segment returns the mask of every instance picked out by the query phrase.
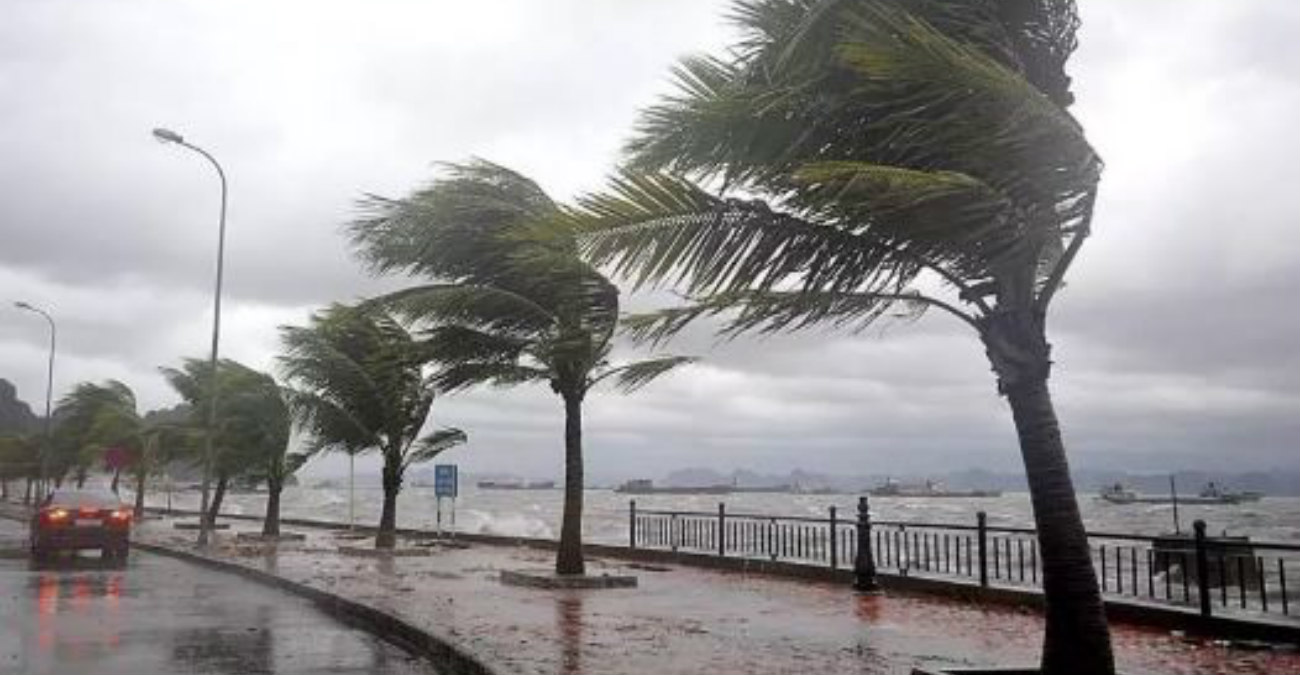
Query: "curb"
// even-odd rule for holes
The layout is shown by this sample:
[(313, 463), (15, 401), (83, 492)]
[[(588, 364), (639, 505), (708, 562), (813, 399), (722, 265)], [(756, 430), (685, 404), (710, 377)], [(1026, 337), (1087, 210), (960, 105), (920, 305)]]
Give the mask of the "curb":
[(239, 576), (311, 600), (321, 611), (405, 649), (427, 660), (440, 670), (458, 675), (496, 675), (494, 671), (463, 650), (432, 634), (394, 615), (359, 602), (260, 570), (182, 550), (145, 542), (133, 542), (132, 546), (136, 549), (176, 559), (199, 566)]

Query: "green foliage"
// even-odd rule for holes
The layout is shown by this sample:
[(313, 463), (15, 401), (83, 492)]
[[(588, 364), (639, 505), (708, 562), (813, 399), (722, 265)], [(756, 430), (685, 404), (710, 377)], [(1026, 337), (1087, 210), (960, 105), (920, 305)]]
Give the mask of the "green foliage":
[(353, 307), (336, 304), (314, 315), (308, 327), (282, 327), (282, 339), (285, 349), (280, 361), (284, 373), (293, 388), (285, 392), (291, 413), (308, 438), (309, 451), (338, 451), (353, 454), (378, 450), (399, 476), (409, 464), (429, 459), (441, 451), (466, 440), (464, 433), (454, 429), (439, 430), (423, 439), (419, 436), (436, 395), (434, 379), (423, 372), (425, 349), (398, 321), (374, 306)]
[[(1043, 311), (1088, 229), (1101, 162), (1065, 107), (1071, 100), (1063, 65), (1074, 45), (1076, 19), (1070, 2), (993, 3), (934, 0), (757, 0), (737, 3), (734, 15), (745, 35), (728, 58), (696, 57), (683, 61), (676, 71), (679, 91), (645, 112), (629, 150), (629, 168), (615, 177), (608, 191), (587, 197), (566, 219), (564, 230), (581, 232), (581, 247), (591, 260), (641, 284), (682, 284), (699, 307), (680, 308), (634, 323), (634, 334), (663, 338), (699, 316), (723, 314), (727, 333), (803, 328), (821, 323), (858, 328), (887, 315), (915, 316), (918, 308), (939, 307), (977, 326), (995, 307)], [(927, 277), (942, 283), (941, 293), (919, 292)]]
[[(217, 414), (213, 444), (213, 467), (217, 475), (238, 478), (251, 483), (262, 481), (279, 484), (305, 462), (306, 457), (301, 458), (288, 454), (292, 424), (288, 403), (274, 377), (227, 358), (217, 363)], [(174, 435), (194, 460), (201, 462), (210, 400), (210, 364), (206, 359), (188, 358), (177, 368), (165, 367), (160, 369), (165, 378), (189, 405), (189, 417), (183, 428), (174, 429)]]
[[(446, 176), (400, 200), (371, 197), (363, 202), (363, 216), (349, 226), (358, 253), (376, 272), (406, 272), (430, 278), (432, 282), (390, 294), (376, 300), (419, 326), (424, 358), (438, 366), (434, 380), (441, 389), (452, 391), (483, 384), (511, 386), (532, 381), (547, 382), (557, 394), (580, 398), (613, 368), (608, 360), (619, 315), (619, 290), (595, 268), (578, 257), (574, 239), (564, 230), (565, 214), (534, 182), (513, 171), (484, 161), (448, 166)], [(690, 359), (672, 358), (622, 368), (620, 383), (633, 388)]]
[(0, 435), (0, 480), (12, 480), (22, 478), (37, 479), (40, 474), (40, 438), (32, 434), (6, 433)]

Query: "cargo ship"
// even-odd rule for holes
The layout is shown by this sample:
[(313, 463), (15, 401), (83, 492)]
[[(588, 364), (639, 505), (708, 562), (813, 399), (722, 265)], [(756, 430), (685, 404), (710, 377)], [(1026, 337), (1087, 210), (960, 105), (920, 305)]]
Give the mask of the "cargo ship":
[(475, 484), (479, 489), (490, 490), (551, 490), (556, 488), (555, 481), (520, 482), (522, 481), (480, 481)]
[(885, 483), (875, 488), (868, 490), (869, 495), (879, 497), (902, 497), (941, 498), (993, 498), (1002, 496), (1002, 492), (997, 490), (950, 490), (945, 488), (942, 483), (927, 481), (922, 484), (907, 485), (888, 478)]
[(645, 479), (630, 480), (615, 488), (616, 493), (639, 495), (665, 494), (688, 495), (692, 494), (721, 495), (730, 494), (736, 491), (735, 487), (728, 485), (719, 485), (692, 487), (656, 487), (652, 480)]

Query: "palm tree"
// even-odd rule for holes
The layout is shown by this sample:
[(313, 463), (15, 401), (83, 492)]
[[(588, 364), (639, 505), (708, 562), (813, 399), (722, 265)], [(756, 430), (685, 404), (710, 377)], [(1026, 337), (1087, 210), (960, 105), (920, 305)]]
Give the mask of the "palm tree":
[(563, 400), (565, 415), (565, 496), (556, 572), (561, 575), (585, 574), (581, 533), (583, 502), (582, 402), (595, 383), (613, 377), (624, 390), (634, 390), (690, 358), (665, 357), (613, 367), (608, 360), (619, 315), (619, 289), (577, 256), (572, 237), (556, 236), (551, 225), (562, 211), (534, 182), (506, 168), (482, 161), (450, 166), (447, 176), (401, 200), (372, 197), (364, 203), (365, 215), (350, 226), (353, 241), (363, 259), (378, 273), (404, 271), (434, 280), (378, 299), (424, 327), (426, 357), (440, 368), (435, 379), (442, 390), (454, 391), (485, 383), (504, 386), (543, 381)]
[[(210, 523), (215, 523), (231, 483), (243, 478), (256, 479), (260, 463), (265, 456), (285, 453), (286, 443), (278, 444), (258, 435), (265, 426), (274, 426), (275, 412), (274, 401), (262, 395), (263, 378), (269, 377), (231, 359), (221, 359), (217, 365), (217, 394), (220, 402), (212, 446), (212, 457), (204, 457), (202, 444), (187, 443), (190, 457), (200, 462), (211, 461), (210, 469), (216, 481), (206, 517)], [(160, 367), (160, 372), (189, 408), (191, 417), (187, 424), (187, 439), (192, 442), (197, 432), (207, 427), (199, 412), (208, 409), (210, 363), (207, 359), (186, 358), (180, 368)]]
[(0, 500), (9, 500), (9, 482), (20, 478), (25, 480), (26, 484), (24, 503), (30, 503), (32, 490), (31, 485), (40, 477), (40, 441), (34, 434), (5, 433), (0, 436)]
[(352, 307), (336, 304), (312, 316), (310, 326), (281, 328), (285, 353), (279, 358), (286, 378), (294, 387), (287, 392), (288, 405), (299, 427), (310, 436), (309, 451), (340, 451), (350, 454), (378, 451), (383, 459), (383, 504), (375, 547), (393, 549), (396, 537), (396, 502), (406, 470), (410, 465), (431, 460), (442, 452), (466, 441), (466, 435), (458, 429), (444, 428), (420, 437), (437, 391), (433, 377), (424, 373), (424, 349), (413, 336), (391, 316), (373, 306)]
[[(80, 383), (60, 401), (54, 416), (62, 420), (55, 430), (53, 461), (56, 486), (69, 471), (74, 474), (77, 488), (82, 488), (92, 467), (105, 457), (105, 449), (119, 446), (129, 455), (138, 450), (140, 423), (134, 392), (121, 381), (109, 380), (102, 384), (87, 382)], [(116, 490), (120, 466), (114, 469), (113, 489)]]
[(935, 309), (961, 320), (981, 340), (1012, 411), (1025, 464), (1042, 553), (1048, 619), (1041, 666), (1044, 673), (1111, 673), (1113, 658), (1104, 611), (1049, 390), (1050, 350), (1045, 328), (1049, 305), (1090, 230), (1101, 161), (1066, 108), (1072, 101), (1064, 65), (1075, 44), (1077, 18), (1070, 0), (983, 3), (894, 0), (744, 0), (733, 10), (745, 36), (727, 58), (687, 58), (676, 71), (680, 92), (647, 111), (629, 148), (630, 162), (606, 193), (588, 197), (575, 220), (590, 233), (582, 241), (590, 258), (642, 283), (681, 282), (691, 302), (631, 322), (634, 337), (664, 340), (698, 317), (722, 315), (724, 334), (763, 333), (826, 325), (857, 329), (883, 317)]
[(267, 497), (262, 533), (266, 537), (277, 537), (280, 533), (280, 512), (281, 496), (286, 481), (311, 457), (308, 453), (288, 453), (292, 423), (289, 407), (283, 391), (271, 375), (236, 364), (231, 364), (235, 372), (227, 392), (223, 394), (219, 425), (229, 444), (246, 449), (253, 460), (245, 474), (250, 479), (266, 481)]
[(59, 405), (66, 416), (61, 430), (66, 447), (75, 448), (79, 461), (78, 476), (80, 481), (95, 459), (106, 455), (109, 448), (120, 450), (126, 461), (124, 465), (115, 466), (112, 488), (116, 494), (121, 470), (126, 467), (135, 481), (135, 515), (143, 517), (147, 480), (169, 458), (168, 449), (178, 443), (183, 443), (182, 432), (155, 411), (142, 416), (138, 413), (135, 395), (127, 385), (117, 381), (109, 381), (103, 384), (80, 383)]

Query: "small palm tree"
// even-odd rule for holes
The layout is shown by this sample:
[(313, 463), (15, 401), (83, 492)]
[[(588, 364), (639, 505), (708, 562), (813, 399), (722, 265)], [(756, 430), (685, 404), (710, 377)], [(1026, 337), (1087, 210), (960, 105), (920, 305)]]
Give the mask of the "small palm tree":
[(1041, 667), (1045, 673), (1110, 673), (1114, 667), (1105, 615), (1047, 382), (1051, 363), (1045, 320), (1050, 303), (1088, 234), (1102, 163), (1067, 110), (1072, 100), (1064, 65), (1074, 47), (1078, 23), (1073, 2), (916, 2), (904, 0), (743, 0), (734, 7), (745, 37), (728, 58), (688, 58), (677, 71), (680, 93), (647, 111), (630, 149), (631, 163), (608, 193), (589, 197), (579, 218), (592, 259), (642, 282), (683, 282), (693, 303), (632, 321), (632, 334), (652, 341), (667, 338), (698, 317), (722, 315), (726, 334), (791, 330), (819, 325), (859, 329), (877, 319), (934, 309), (960, 319), (981, 340), (1015, 419), (1041, 546), (1048, 620)]
[[(92, 467), (105, 457), (105, 449), (112, 447), (121, 448), (127, 457), (139, 451), (142, 421), (136, 410), (136, 400), (133, 391), (121, 381), (110, 380), (102, 384), (87, 382), (80, 383), (59, 402), (56, 416), (62, 419), (54, 434), (56, 485), (69, 471), (75, 475), (77, 488), (82, 487)], [(113, 487), (115, 492), (121, 466), (114, 468)]]
[(9, 500), (9, 481), (23, 479), (26, 484), (24, 495), (24, 503), (30, 503), (33, 483), (40, 477), (40, 440), (33, 434), (6, 433), (0, 436), (0, 486), (3, 486), (3, 491), (0, 495), (0, 500)]
[[(218, 484), (211, 512), (212, 519), (218, 514), (222, 497), (230, 480), (237, 478), (266, 482), (267, 498), (263, 527), (263, 536), (278, 536), (280, 532), (280, 502), (285, 481), (309, 459), (309, 454), (288, 452), (292, 422), (285, 396), (273, 377), (232, 360), (222, 360), (218, 366), (218, 391), (219, 401), (216, 439)], [(181, 369), (163, 368), (164, 375), (191, 405), (193, 410), (206, 410), (208, 361), (192, 358), (185, 360)], [(190, 421), (196, 429), (201, 427), (202, 421), (196, 418)]]
[(310, 451), (339, 451), (351, 454), (378, 451), (383, 459), (383, 505), (375, 544), (376, 548), (394, 548), (396, 537), (396, 504), (406, 470), (413, 464), (429, 461), (442, 452), (467, 441), (464, 432), (450, 427), (420, 437), (437, 391), (434, 377), (424, 374), (425, 350), (401, 324), (377, 307), (334, 305), (312, 316), (309, 327), (282, 327), (282, 339), (285, 351), (279, 360), (286, 378), (292, 387), (287, 394), (288, 405), (299, 427), (308, 434)]
[(582, 549), (583, 474), (582, 403), (594, 385), (611, 377), (625, 390), (635, 389), (690, 359), (670, 356), (615, 367), (608, 361), (619, 316), (619, 290), (597, 270), (578, 258), (573, 241), (549, 228), (562, 211), (534, 182), (506, 168), (479, 161), (450, 167), (446, 177), (400, 201), (373, 197), (366, 202), (366, 216), (351, 225), (352, 238), (362, 257), (378, 272), (405, 271), (437, 280), (378, 299), (423, 327), (424, 356), (439, 367), (435, 380), (443, 390), (454, 391), (481, 384), (507, 386), (543, 381), (563, 400), (565, 415), (565, 496), (556, 571), (563, 575), (586, 573)]
[[(217, 365), (217, 395), (220, 402), (211, 449), (211, 457), (206, 457), (204, 445), (187, 445), (192, 462), (210, 462), (209, 470), (215, 479), (215, 485), (206, 516), (209, 523), (215, 523), (224, 502), (224, 497), (232, 482), (245, 477), (251, 477), (264, 450), (247, 442), (244, 431), (250, 424), (246, 411), (244, 416), (231, 414), (232, 407), (227, 406), (227, 400), (247, 395), (243, 391), (256, 382), (257, 373), (236, 361), (222, 358)], [(206, 429), (206, 422), (201, 413), (208, 409), (210, 363), (205, 359), (189, 358), (184, 360), (180, 368), (159, 367), (161, 374), (189, 407), (191, 417), (186, 425), (192, 434)]]
[[(167, 450), (171, 444), (180, 443), (183, 432), (153, 413), (142, 416), (137, 412), (135, 395), (127, 385), (117, 381), (110, 381), (103, 384), (81, 383), (59, 404), (66, 416), (63, 431), (67, 442), (80, 449), (78, 456), (85, 458), (101, 457), (111, 448), (121, 451), (126, 464), (115, 466), (112, 490), (116, 493), (121, 470), (125, 467), (135, 482), (135, 517), (143, 517), (147, 480), (169, 457)], [(86, 460), (86, 466), (94, 461)]]

